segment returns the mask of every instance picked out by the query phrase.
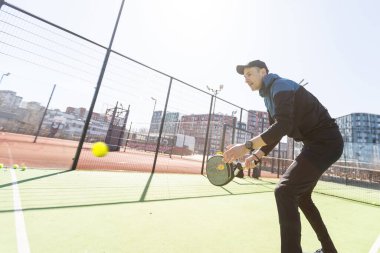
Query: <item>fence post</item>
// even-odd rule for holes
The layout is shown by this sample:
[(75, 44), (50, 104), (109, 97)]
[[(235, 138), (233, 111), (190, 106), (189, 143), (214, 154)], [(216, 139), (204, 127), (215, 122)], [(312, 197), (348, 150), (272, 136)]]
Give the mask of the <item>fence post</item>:
[(127, 109), (126, 113), (123, 123), (122, 130), (120, 132), (118, 142), (118, 147), (121, 147), (122, 143), (121, 139), (124, 138), (125, 134), (125, 132), (124, 132), (126, 128), (128, 117), (129, 117), (130, 105), (128, 105), (128, 111)]
[(233, 127), (232, 132), (232, 142), (230, 143), (234, 144), (235, 142), (235, 137), (237, 118), (235, 117), (233, 117), (233, 121), (232, 122), (233, 126), (231, 127)]
[(211, 99), (209, 112), (209, 116), (207, 125), (205, 141), (203, 156), (201, 172), (202, 175), (204, 171), (205, 156), (208, 155), (208, 151), (207, 153), (208, 147), (208, 140), (210, 124), (212, 110), (214, 98), (214, 94), (213, 96), (212, 94)]
[[(241, 135), (241, 131), (238, 130), (242, 128), (242, 120), (243, 112), (243, 108), (240, 108), (240, 112), (239, 121), (237, 135), (237, 143), (239, 143), (239, 138)], [(247, 131), (247, 126), (246, 129)]]
[(77, 149), (73, 162), (71, 169), (75, 170), (77, 166), (81, 152), (85, 139), (89, 125), (99, 92), (108, 61), (112, 50), (112, 46), (119, 22), (123, 8), (125, 0), (122, 0), (118, 15), (111, 38), (103, 63), (102, 68), (100, 72), (95, 90), (91, 104), (88, 113), (84, 126), (83, 130)]
[(220, 150), (221, 150), (222, 153), (224, 151), (225, 141), (225, 136), (226, 132), (227, 124), (224, 124), (223, 127), (222, 137)]
[(131, 121), (127, 136), (124, 149), (124, 152), (126, 152), (126, 150), (128, 143), (129, 138), (131, 130), (132, 123)]
[(50, 96), (46, 107), (40, 123), (34, 139), (33, 143), (36, 143), (36, 141), (40, 132), (40, 130), (44, 120), (46, 114), (51, 101), (53, 95), (56, 87), (56, 84), (54, 84), (54, 86)]
[[(113, 147), (112, 140), (112, 133), (115, 119), (118, 108), (118, 106), (119, 102), (117, 100), (116, 105), (112, 113), (112, 117), (108, 127), (107, 134), (105, 139), (104, 142), (109, 146), (110, 150), (111, 151), (115, 151)], [(112, 148), (111, 146), (112, 144)]]
[(153, 164), (152, 171), (151, 173), (153, 174), (155, 170), (158, 154), (159, 151), (161, 138), (165, 122), (166, 113), (167, 111), (167, 107), (170, 95), (173, 78), (171, 77), (170, 79), (169, 88), (168, 88), (166, 100), (163, 115), (161, 121), (161, 123), (157, 143), (154, 160)]

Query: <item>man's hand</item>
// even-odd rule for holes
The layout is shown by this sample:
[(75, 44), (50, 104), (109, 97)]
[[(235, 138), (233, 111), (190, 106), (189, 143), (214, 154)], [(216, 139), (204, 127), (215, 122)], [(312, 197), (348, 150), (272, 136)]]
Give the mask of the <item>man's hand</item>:
[(262, 157), (265, 155), (263, 151), (259, 150), (257, 150), (257, 151), (245, 159), (245, 167), (248, 169), (252, 169), (256, 167), (259, 162), (260, 162)]
[(245, 168), (247, 169), (251, 169), (255, 168), (257, 164), (254, 162), (259, 162), (259, 160), (253, 155), (251, 155), (245, 159)]
[(223, 157), (224, 162), (229, 163), (233, 162), (233, 161), (242, 157), (247, 153), (250, 151), (244, 146), (246, 145), (243, 144), (232, 144), (226, 147), (226, 151), (224, 152)]

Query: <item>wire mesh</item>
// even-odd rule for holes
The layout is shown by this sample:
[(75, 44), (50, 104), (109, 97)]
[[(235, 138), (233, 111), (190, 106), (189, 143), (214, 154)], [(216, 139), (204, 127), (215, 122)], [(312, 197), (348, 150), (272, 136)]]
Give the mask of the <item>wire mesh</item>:
[[(242, 108), (217, 96), (223, 91), (208, 93), (118, 53), (113, 51), (110, 57), (91, 118), (77, 169), (87, 169), (142, 171), (153, 171), (183, 173), (200, 173), (207, 157), (223, 151), (226, 146), (233, 143), (242, 143), (267, 129), (269, 125), (267, 113)], [(23, 164), (29, 167), (66, 169), (70, 168), (81, 137), (105, 55), (106, 49), (99, 44), (3, 4), (0, 10), (0, 69), (3, 73), (0, 83), (0, 162), (9, 168), (15, 164)], [(343, 117), (339, 120), (346, 143), (342, 158), (322, 176), (322, 183), (316, 188), (319, 192), (379, 205), (379, 159), (378, 128), (369, 127), (378, 124), (379, 117), (370, 116), (362, 126), (356, 118)], [(302, 145), (288, 138), (287, 143), (280, 144), (265, 158), (256, 172), (248, 172), (247, 176), (271, 178), (280, 176), (302, 149)], [(96, 158), (91, 153), (91, 145), (99, 140), (107, 143), (111, 151), (106, 158)], [(367, 117), (360, 114), (359, 118)]]

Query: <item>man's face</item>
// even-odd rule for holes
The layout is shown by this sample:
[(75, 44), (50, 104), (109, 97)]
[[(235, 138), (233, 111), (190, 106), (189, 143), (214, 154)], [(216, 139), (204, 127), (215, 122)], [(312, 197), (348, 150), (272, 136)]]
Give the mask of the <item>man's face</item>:
[(249, 85), (252, 91), (260, 90), (263, 84), (263, 78), (266, 74), (266, 70), (255, 67), (251, 67), (249, 68), (245, 68), (244, 71), (245, 82)]

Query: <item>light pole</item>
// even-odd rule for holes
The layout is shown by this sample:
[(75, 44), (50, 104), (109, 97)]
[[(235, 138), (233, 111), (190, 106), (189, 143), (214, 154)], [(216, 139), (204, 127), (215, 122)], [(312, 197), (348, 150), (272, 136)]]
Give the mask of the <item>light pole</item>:
[[(223, 89), (223, 85), (219, 85), (219, 88), (215, 89), (216, 88), (209, 87), (207, 84), (207, 89), (213, 93), (215, 98), (213, 106), (212, 118), (210, 119), (214, 119), (215, 109), (216, 99), (219, 92)], [(208, 156), (210, 152), (212, 136), (212, 127), (214, 126), (210, 126), (210, 133), (207, 155)], [(213, 123), (210, 124), (214, 125)]]
[[(234, 112), (233, 110), (231, 114), (232, 116), (232, 126), (233, 130), (232, 135), (232, 144), (236, 143), (235, 142), (235, 136), (236, 122), (235, 116), (234, 116), (237, 112), (235, 109)], [(236, 139), (239, 139), (238, 136)]]
[(41, 128), (42, 125), (46, 114), (51, 101), (53, 95), (56, 87), (56, 84), (54, 84), (52, 91), (47, 104), (44, 111), (42, 118), (37, 131), (33, 143), (36, 143), (37, 138), (40, 132)]
[(222, 90), (224, 86), (223, 85), (219, 85), (219, 88), (215, 89), (216, 88), (209, 87), (207, 84), (206, 88), (207, 86), (207, 89), (213, 93), (215, 97), (213, 108), (213, 116), (215, 111), (216, 98), (218, 93)]
[(144, 149), (145, 152), (146, 150), (146, 146), (149, 140), (150, 133), (151, 129), (152, 124), (153, 125), (152, 121), (153, 123), (154, 114), (157, 101), (157, 99), (153, 97), (150, 98), (153, 100), (154, 100), (154, 104), (152, 117), (149, 127), (147, 138)]
[(125, 153), (126, 151), (126, 150), (129, 138), (131, 131), (132, 123), (131, 121), (130, 125), (126, 140), (124, 150)]
[(8, 76), (12, 73), (7, 72), (9, 73), (2, 74), (1, 78), (0, 79), (0, 85), (2, 81), (4, 76)]

